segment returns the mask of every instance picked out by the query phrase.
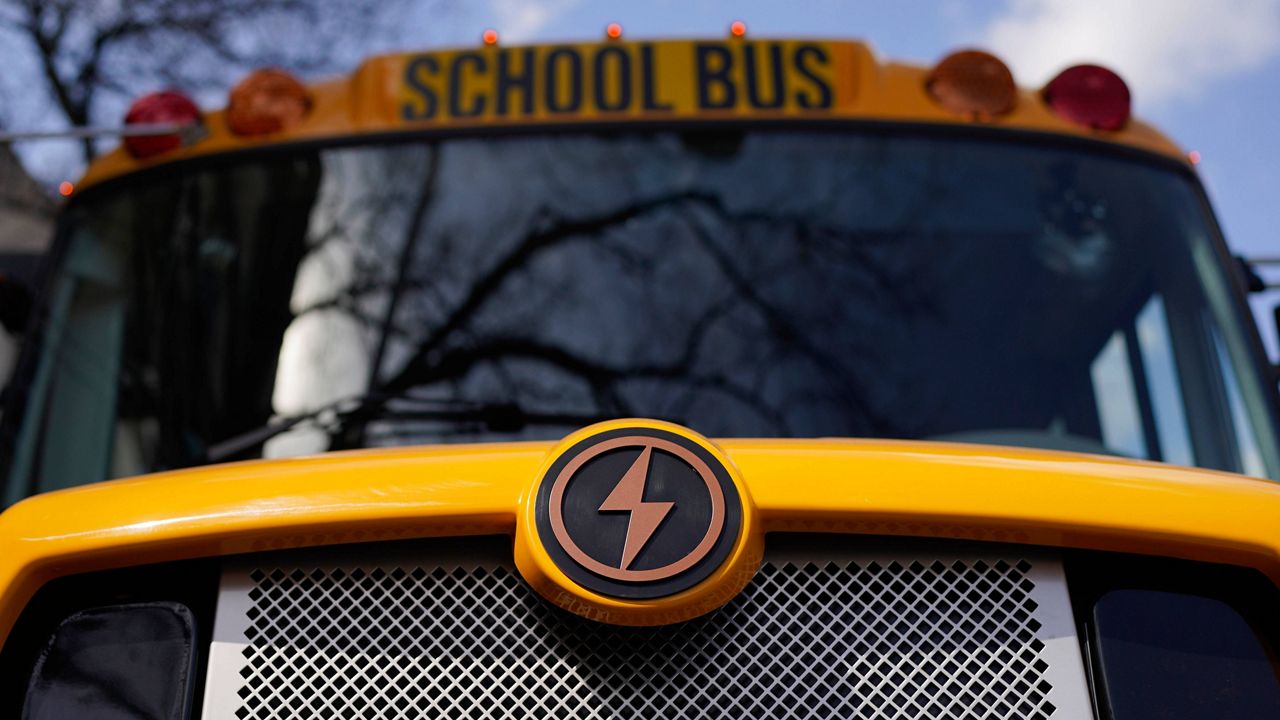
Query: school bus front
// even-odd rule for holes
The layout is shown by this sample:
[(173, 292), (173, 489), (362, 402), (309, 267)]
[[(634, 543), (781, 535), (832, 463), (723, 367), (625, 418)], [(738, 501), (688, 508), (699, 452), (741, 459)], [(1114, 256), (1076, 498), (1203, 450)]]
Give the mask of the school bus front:
[(135, 136), (91, 168), (62, 214), (54, 259), (0, 432), (7, 509), (0, 518), (0, 709), (27, 717), (774, 717), (1267, 718), (1280, 709), (1275, 661), (1280, 509), (1276, 395), (1222, 239), (1196, 176), (1172, 142), (1128, 115), (1127, 88), (1102, 67), (1071, 68), (1043, 90), (1019, 90), (997, 58), (962, 51), (927, 69), (881, 62), (859, 42), (733, 38), (435, 51), (376, 58), (337, 81), (306, 86), (279, 70), (257, 71), (231, 92), (226, 110), (204, 114), (173, 93), (142, 99), (130, 115), (139, 125), (188, 121), (181, 131)]

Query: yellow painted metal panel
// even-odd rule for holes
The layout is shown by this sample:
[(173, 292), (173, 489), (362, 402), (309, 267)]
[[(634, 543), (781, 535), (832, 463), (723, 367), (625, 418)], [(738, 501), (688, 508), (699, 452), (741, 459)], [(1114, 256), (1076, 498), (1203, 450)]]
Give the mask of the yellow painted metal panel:
[[(764, 531), (838, 532), (983, 540), (1154, 554), (1254, 567), (1280, 582), (1280, 484), (1235, 475), (1135, 461), (1054, 452), (941, 443), (838, 440), (725, 440), (716, 442), (740, 473)], [(50, 579), (75, 573), (181, 559), (295, 547), (444, 535), (512, 533), (553, 444), (524, 443), (413, 448), (332, 454), (311, 458), (237, 463), (97, 484), (33, 497), (0, 514), (0, 637), (4, 636), (32, 594)]]

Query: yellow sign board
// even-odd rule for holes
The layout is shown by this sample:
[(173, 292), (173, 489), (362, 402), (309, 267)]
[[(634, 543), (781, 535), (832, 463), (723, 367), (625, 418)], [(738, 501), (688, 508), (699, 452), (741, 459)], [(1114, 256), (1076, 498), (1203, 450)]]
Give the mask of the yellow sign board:
[(990, 118), (953, 113), (938, 104), (926, 91), (928, 69), (879, 61), (864, 43), (844, 41), (727, 38), (710, 40), (666, 40), (510, 47), (496, 46), (406, 53), (368, 59), (352, 75), (309, 86), (313, 103), (305, 121), (284, 132), (252, 136), (231, 133), (221, 112), (207, 113), (200, 141), (159, 157), (139, 160), (122, 151), (97, 159), (78, 186), (82, 189), (147, 165), (291, 142), (339, 143), (352, 138), (470, 129), (677, 122), (822, 120), (1003, 127), (1115, 142), (1181, 159), (1184, 153), (1153, 129), (1136, 120), (1117, 132), (1100, 133), (1061, 119), (1035, 93), (1023, 91), (1010, 113)]
[(842, 48), (827, 42), (730, 40), (726, 41), (609, 43), (509, 48), (489, 47), (458, 51), (430, 52), (404, 56), (397, 96), (399, 120), (406, 123), (459, 124), (597, 119), (605, 120), (757, 115), (822, 115), (847, 102), (856, 87), (853, 57), (840, 57)]

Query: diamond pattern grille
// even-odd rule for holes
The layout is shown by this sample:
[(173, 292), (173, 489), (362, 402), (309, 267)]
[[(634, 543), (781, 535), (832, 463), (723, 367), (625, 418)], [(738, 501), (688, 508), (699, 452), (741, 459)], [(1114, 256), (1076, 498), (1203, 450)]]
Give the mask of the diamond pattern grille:
[(1038, 630), (1028, 562), (978, 561), (766, 563), (748, 588), (724, 609), (682, 625), (643, 629), (614, 627), (580, 619), (543, 602), (510, 568), (264, 568), (253, 571), (238, 718), (476, 718), (509, 717), (560, 718), (655, 717), (1049, 718), (1054, 714)]

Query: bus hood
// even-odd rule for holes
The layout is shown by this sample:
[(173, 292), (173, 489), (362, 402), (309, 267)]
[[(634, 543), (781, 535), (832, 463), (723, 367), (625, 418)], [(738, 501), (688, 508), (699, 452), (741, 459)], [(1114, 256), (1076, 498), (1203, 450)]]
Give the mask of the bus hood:
[[(714, 443), (740, 475), (744, 498), (760, 532), (829, 532), (943, 538), (1141, 553), (1250, 566), (1280, 582), (1280, 487), (1272, 482), (1223, 473), (1065, 452), (914, 441), (734, 439)], [(514, 443), (369, 450), (204, 467), (97, 484), (31, 497), (0, 514), (0, 644), (30, 596), (44, 583), (66, 575), (150, 563), (289, 548), (437, 536), (512, 534), (556, 443)]]

